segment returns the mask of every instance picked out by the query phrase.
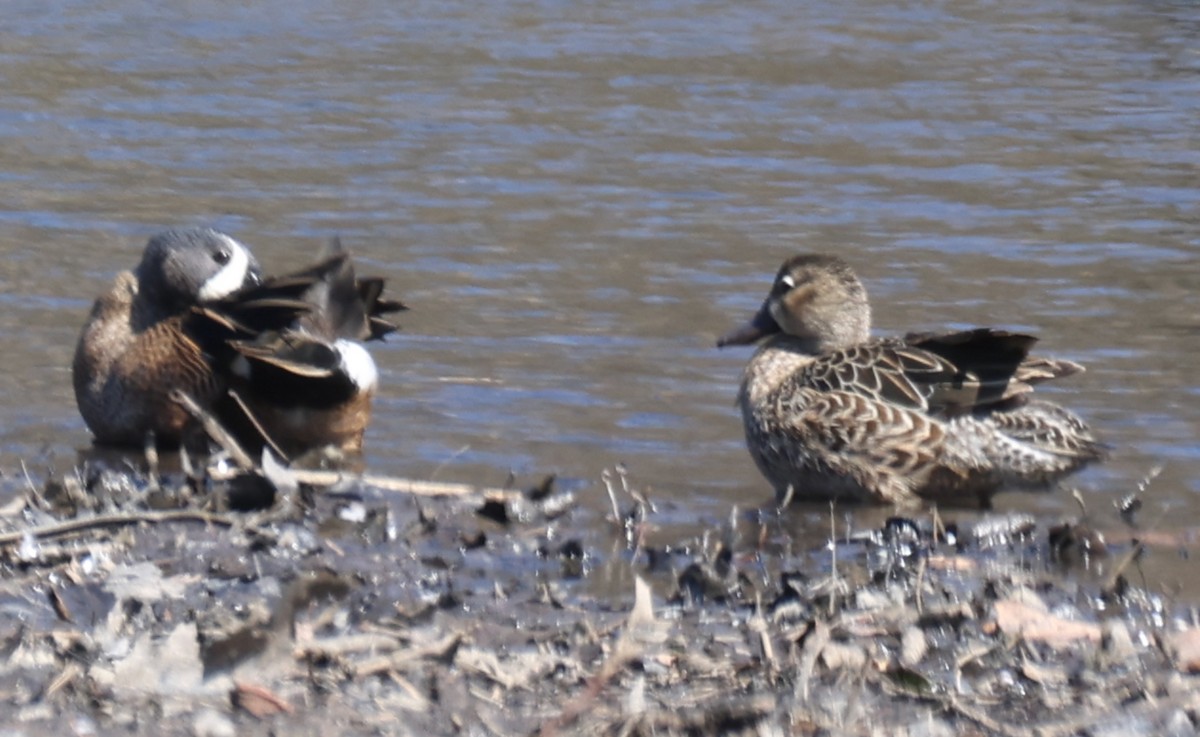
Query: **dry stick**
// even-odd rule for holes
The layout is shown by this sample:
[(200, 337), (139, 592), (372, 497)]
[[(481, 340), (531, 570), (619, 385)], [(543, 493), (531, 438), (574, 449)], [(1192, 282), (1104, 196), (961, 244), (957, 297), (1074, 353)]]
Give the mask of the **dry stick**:
[(1106, 578), (1100, 590), (1107, 594), (1115, 593), (1118, 587), (1118, 581), (1130, 564), (1143, 554), (1145, 550), (1145, 546), (1139, 542), (1135, 542), (1131, 547), (1118, 561)]
[[(831, 575), (834, 585), (835, 593), (840, 587), (840, 578), (838, 573), (837, 560), (836, 505), (835, 501), (830, 501), (830, 525), (831, 533), (830, 540), (831, 562)], [(836, 604), (836, 596), (831, 596), (829, 601), (828, 616), (831, 617), (835, 614), (834, 608)]]
[(957, 658), (953, 668), (956, 693), (962, 693), (962, 668), (972, 662), (989, 654), (1000, 647), (1000, 643), (993, 643), (981, 647), (977, 647), (970, 650)]
[(923, 615), (925, 611), (923, 599), (923, 588), (928, 562), (927, 556), (921, 556), (919, 560), (916, 581), (915, 604), (918, 615)]
[[(496, 488), (478, 487), (467, 484), (425, 481), (370, 475), (353, 476), (363, 483), (386, 491), (428, 496), (469, 496), (477, 494), (492, 498), (507, 499), (519, 496), (519, 492)], [(255, 470), (257, 465), (213, 415), (202, 408), (187, 394), (179, 390), (173, 390), (170, 397), (202, 424), (205, 431), (229, 453), (238, 467), (245, 470)], [(330, 487), (348, 478), (347, 474), (335, 471), (288, 469), (289, 473), (299, 482), (315, 486)], [(209, 475), (215, 480), (226, 480), (235, 474), (226, 475), (214, 472)]]
[(429, 659), (442, 660), (453, 657), (466, 638), (465, 632), (454, 632), (438, 641), (402, 650), (397, 649), (390, 653), (358, 664), (352, 671), (353, 677), (359, 678), (397, 671)]
[(470, 444), (465, 444), (437, 465), (430, 474), (430, 478), (436, 477), (445, 467), (445, 466), (458, 457), (470, 450), (471, 446)]
[(33, 482), (23, 459), (20, 462), (21, 469), (28, 488), (28, 491), (34, 494), (38, 494), (38, 490), (36, 486)]
[[(521, 497), (521, 492), (516, 490), (477, 486), (463, 483), (438, 482), (368, 474), (353, 474), (340, 471), (308, 469), (289, 469), (285, 471), (299, 483), (322, 488), (330, 488), (344, 481), (353, 480), (386, 492), (405, 493), (420, 496), (440, 496), (463, 497), (477, 496), (504, 501)], [(208, 476), (215, 481), (223, 481), (236, 476), (236, 472), (213, 470)]]
[(289, 457), (285, 454), (259, 421), (244, 401), (237, 392), (230, 390), (228, 393), (237, 404), (245, 416), (277, 457), (284, 460), (285, 464), (290, 462)]
[(611, 478), (611, 472), (606, 468), (601, 471), (601, 479), (606, 489), (611, 505), (613, 516), (614, 525), (621, 526), (621, 515), (618, 502), (616, 498), (615, 491)]
[(32, 481), (24, 460), (20, 460), (21, 469), (28, 488), (26, 498), (34, 503), (29, 505), (31, 507), (35, 505), (41, 509), (45, 509), (49, 506), (46, 501), (42, 492)]
[(0, 547), (19, 543), (28, 536), (40, 539), (50, 539), (95, 528), (123, 526), (145, 522), (150, 523), (159, 523), (179, 521), (191, 521), (227, 527), (233, 526), (233, 521), (221, 516), (193, 510), (170, 510), (166, 511), (100, 515), (90, 518), (73, 520), (4, 534), (0, 534)]
[(169, 395), (170, 399), (181, 405), (188, 413), (200, 423), (207, 434), (227, 451), (237, 465), (244, 470), (252, 470), (257, 466), (250, 457), (241, 447), (228, 431), (223, 428), (213, 415), (202, 408), (186, 393), (178, 389), (173, 389)]
[(157, 490), (159, 479), (159, 456), (157, 448), (155, 431), (151, 430), (145, 434), (143, 449), (145, 458), (147, 465), (147, 475), (150, 485), (150, 490)]
[(817, 661), (831, 637), (831, 628), (827, 622), (818, 619), (813, 621), (813, 628), (805, 642), (801, 654), (800, 662), (798, 666), (795, 692), (803, 703), (808, 704), (810, 695), (810, 681), (815, 670)]

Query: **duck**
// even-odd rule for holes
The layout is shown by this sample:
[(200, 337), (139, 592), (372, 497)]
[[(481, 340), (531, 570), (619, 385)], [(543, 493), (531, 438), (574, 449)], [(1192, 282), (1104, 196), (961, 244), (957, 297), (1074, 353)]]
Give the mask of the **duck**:
[[(321, 262), (285, 277), (267, 279), (242, 295), (241, 308), (281, 301), (286, 314), (289, 296), (300, 290), (299, 300), (308, 308), (281, 329), (258, 327), (247, 336), (244, 328), (226, 343), (235, 351), (230, 367), (229, 395), (240, 410), (242, 433), (263, 441), (284, 458), (295, 458), (317, 449), (330, 448), (352, 456), (362, 453), (364, 433), (371, 419), (371, 405), (378, 383), (378, 369), (363, 341), (380, 341), (399, 327), (383, 316), (408, 309), (402, 302), (382, 297), (386, 282), (380, 277), (357, 277), (350, 254), (334, 238)], [(262, 326), (261, 308), (251, 308)], [(250, 424), (257, 433), (244, 430)]]
[(357, 279), (349, 254), (335, 241), (318, 263), (282, 277), (265, 278), (258, 260), (244, 244), (224, 233), (205, 227), (168, 229), (149, 238), (136, 268), (118, 274), (109, 289), (97, 298), (80, 333), (72, 365), (73, 383), (78, 409), (98, 445), (142, 447), (147, 443), (176, 447), (199, 432), (195, 418), (176, 398), (180, 391), (232, 430), (236, 438), (255, 449), (270, 445), (285, 457), (328, 445), (347, 452), (360, 452), (379, 373), (362, 340), (379, 340), (397, 328), (383, 316), (406, 308), (402, 303), (382, 298), (384, 283), (380, 278)]
[(758, 345), (743, 373), (737, 398), (750, 456), (773, 488), (780, 507), (795, 501), (833, 501), (915, 507), (928, 502), (989, 508), (996, 493), (1007, 488), (1046, 489), (1105, 455), (1107, 448), (1079, 416), (1060, 405), (1031, 396), (1035, 385), (1084, 371), (1077, 362), (1031, 356), (1035, 336), (991, 328), (908, 334), (902, 337), (871, 338), (871, 308), (865, 287), (849, 263), (834, 254), (798, 254), (783, 262), (763, 303), (751, 320), (718, 338), (717, 346)]

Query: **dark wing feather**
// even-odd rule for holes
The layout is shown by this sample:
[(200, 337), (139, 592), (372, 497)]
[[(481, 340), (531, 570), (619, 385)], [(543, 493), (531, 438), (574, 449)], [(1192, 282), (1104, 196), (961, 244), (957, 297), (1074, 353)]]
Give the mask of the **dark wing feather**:
[(400, 301), (384, 298), (385, 279), (378, 277), (357, 277), (349, 254), (336, 237), (330, 243), (326, 254), (320, 261), (293, 274), (268, 280), (263, 287), (279, 289), (298, 290), (299, 296), (312, 305), (312, 309), (299, 323), (314, 334), (330, 339), (345, 338), (357, 340), (381, 339), (399, 327), (383, 317), (388, 314), (405, 310), (406, 306)]
[(937, 334), (911, 334), (904, 339), (911, 348), (935, 354), (957, 368), (956, 374), (948, 380), (937, 381), (930, 388), (930, 411), (952, 416), (969, 412), (985, 412), (1019, 403), (1032, 389), (1031, 383), (1064, 374), (1050, 369), (1055, 362), (1029, 358), (1029, 352), (1038, 339), (1034, 336), (987, 328)]
[(340, 367), (340, 357), (329, 343), (298, 332), (291, 331), (274, 336), (262, 336), (254, 342), (234, 341), (230, 346), (251, 365), (248, 381), (250, 395), (277, 407), (301, 407), (326, 408), (339, 405), (355, 396), (358, 390)]

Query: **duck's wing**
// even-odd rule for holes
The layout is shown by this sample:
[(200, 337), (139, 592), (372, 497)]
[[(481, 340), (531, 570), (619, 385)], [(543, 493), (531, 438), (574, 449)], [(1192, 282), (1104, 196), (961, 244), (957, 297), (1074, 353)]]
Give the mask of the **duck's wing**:
[(902, 407), (929, 412), (935, 386), (951, 386), (960, 372), (954, 364), (935, 353), (911, 346), (896, 340), (885, 340), (858, 345), (818, 356), (794, 378), (800, 387), (807, 387), (822, 392), (840, 392)]
[(1037, 337), (996, 329), (980, 328), (975, 330), (937, 334), (911, 334), (903, 340), (907, 346), (936, 355), (958, 368), (958, 374), (948, 383), (935, 381), (929, 401), (931, 410), (951, 415), (970, 411), (983, 412), (1012, 408), (1023, 403), (1036, 384), (1082, 372), (1085, 367), (1072, 361), (1032, 356), (1029, 352), (1037, 341)]
[(916, 406), (908, 406), (850, 391), (822, 391), (806, 388), (785, 399), (782, 404), (781, 422), (776, 425), (771, 443), (775, 447), (788, 449), (792, 467), (806, 467), (816, 474), (851, 479), (875, 500), (905, 506), (919, 502), (918, 490), (933, 472), (950, 473), (966, 478), (972, 469), (945, 455), (946, 425)]
[(240, 340), (252, 340), (261, 335), (279, 332), (297, 324), (315, 308), (304, 296), (310, 285), (289, 281), (277, 283), (269, 282), (252, 287), (225, 298), (196, 306), (184, 317), (185, 330), (207, 354), (219, 360), (229, 357), (228, 342)]
[(1034, 336), (983, 328), (974, 330), (948, 333), (911, 334), (902, 339), (880, 340), (819, 356), (805, 370), (801, 381), (821, 391), (843, 391), (937, 415), (951, 416), (1011, 404), (1030, 391), (1033, 384), (1080, 371), (1082, 367), (1074, 363), (1028, 356), (1036, 340)]
[(346, 371), (342, 356), (333, 344), (299, 331), (286, 331), (278, 334), (260, 336), (254, 341), (231, 341), (231, 346), (238, 360), (246, 362), (240, 367), (235, 363), (232, 370), (248, 387), (250, 394), (271, 404), (282, 406), (298, 405), (316, 407), (335, 406), (350, 399), (361, 390)]

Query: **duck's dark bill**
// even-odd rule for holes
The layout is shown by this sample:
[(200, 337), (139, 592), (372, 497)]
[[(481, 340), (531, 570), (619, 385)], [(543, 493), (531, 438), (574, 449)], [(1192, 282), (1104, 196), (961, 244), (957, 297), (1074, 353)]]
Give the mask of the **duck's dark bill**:
[(717, 347), (723, 347), (729, 345), (743, 345), (752, 343), (765, 336), (780, 332), (780, 327), (770, 313), (767, 305), (765, 304), (750, 321), (719, 338), (717, 342)]

